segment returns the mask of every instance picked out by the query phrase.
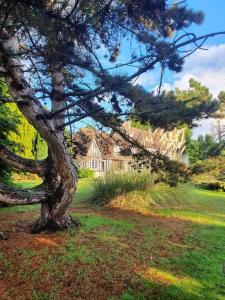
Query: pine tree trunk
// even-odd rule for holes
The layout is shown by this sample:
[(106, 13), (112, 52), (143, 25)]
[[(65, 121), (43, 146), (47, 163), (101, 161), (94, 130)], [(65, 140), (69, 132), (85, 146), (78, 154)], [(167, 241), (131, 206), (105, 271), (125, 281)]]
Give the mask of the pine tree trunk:
[[(6, 55), (9, 51), (16, 53), (19, 48), (17, 39), (14, 37), (7, 40), (4, 44), (0, 44), (1, 55), (0, 56), (1, 61), (8, 73), (5, 79), (11, 95), (16, 99), (23, 99), (16, 102), (19, 109), (31, 125), (32, 124), (46, 142), (47, 142), (49, 155), (45, 162), (45, 168), (43, 168), (43, 163), (38, 161), (30, 162), (30, 160), (23, 159), (18, 157), (12, 153), (8, 154), (3, 151), (3, 159), (15, 167), (22, 170), (29, 170), (42, 176), (43, 180), (43, 184), (35, 190), (16, 190), (10, 189), (3, 184), (0, 184), (0, 202), (16, 204), (22, 204), (41, 203), (41, 214), (34, 226), (32, 232), (39, 232), (43, 230), (55, 228), (58, 229), (65, 229), (78, 224), (78, 222), (73, 220), (69, 215), (69, 207), (74, 196), (77, 178), (76, 173), (76, 169), (69, 155), (68, 155), (64, 137), (63, 129), (58, 129), (58, 126), (63, 122), (63, 118), (60, 124), (55, 120), (44, 118), (38, 116), (48, 116), (49, 112), (45, 110), (36, 97), (34, 92), (25, 78), (22, 70), (18, 67), (20, 63), (15, 57)], [(53, 90), (52, 107), (53, 111), (63, 107), (65, 102), (61, 97), (64, 88), (63, 86), (62, 73), (57, 69), (53, 83)]]
[[(54, 154), (49, 151), (48, 168), (48, 172), (45, 176), (44, 182), (53, 192), (51, 196), (49, 196), (46, 202), (42, 203), (41, 208), (41, 213), (40, 217), (34, 225), (32, 232), (35, 233), (47, 229), (66, 229), (75, 226), (79, 225), (79, 222), (73, 219), (69, 214), (69, 207), (74, 197), (76, 189), (76, 184), (77, 178), (76, 173), (76, 169), (67, 153), (67, 150), (64, 144), (64, 141), (62, 141), (61, 146), (62, 151), (54, 151)], [(51, 140), (47, 140), (50, 150), (51, 148)], [(60, 142), (60, 137), (58, 137), (58, 142)]]
[[(49, 154), (47, 160), (41, 162), (24, 159), (17, 156), (7, 150), (2, 146), (0, 150), (1, 157), (4, 161), (9, 163), (13, 166), (26, 171), (30, 171), (39, 174), (43, 179), (43, 184), (36, 188), (31, 190), (15, 189), (12, 188), (0, 183), (0, 202), (11, 204), (26, 204), (41, 203), (41, 213), (40, 217), (35, 224), (32, 230), (33, 233), (48, 229), (65, 229), (75, 225), (80, 225), (77, 221), (73, 220), (69, 215), (69, 207), (74, 197), (77, 179), (76, 168), (67, 152), (67, 149), (64, 140), (63, 133), (55, 131), (56, 132), (49, 132), (45, 137), (49, 150)], [(30, 115), (28, 108), (30, 106), (26, 105), (25, 108), (21, 109), (26, 116)]]

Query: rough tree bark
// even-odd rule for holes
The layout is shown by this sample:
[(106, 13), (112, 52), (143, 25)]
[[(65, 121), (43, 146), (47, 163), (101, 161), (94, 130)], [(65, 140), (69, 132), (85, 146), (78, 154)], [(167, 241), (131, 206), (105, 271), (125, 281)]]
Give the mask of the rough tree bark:
[[(32, 161), (20, 158), (1, 146), (0, 149), (1, 158), (15, 168), (32, 172), (42, 176), (43, 180), (43, 184), (36, 189), (27, 191), (13, 189), (3, 184), (0, 185), (0, 201), (4, 203), (19, 204), (41, 203), (41, 215), (33, 227), (32, 232), (38, 232), (53, 226), (59, 229), (64, 229), (79, 224), (70, 217), (68, 211), (76, 189), (76, 180), (77, 182), (76, 169), (69, 155), (67, 154), (67, 150), (63, 134), (63, 130), (57, 130), (59, 123), (52, 120), (38, 118), (38, 116), (48, 113), (39, 103), (35, 96), (34, 92), (26, 80), (23, 73), (20, 68), (20, 63), (15, 57), (6, 53), (17, 53), (19, 46), (16, 37), (13, 37), (0, 44), (1, 53), (0, 58), (1, 62), (8, 74), (5, 79), (11, 95), (14, 99), (23, 99), (23, 101), (17, 101), (18, 108), (25, 117), (35, 128), (48, 144), (49, 154), (46, 161)], [(63, 86), (61, 73), (57, 72), (53, 78), (53, 111), (59, 109), (64, 105), (63, 101), (57, 101), (63, 91)]]

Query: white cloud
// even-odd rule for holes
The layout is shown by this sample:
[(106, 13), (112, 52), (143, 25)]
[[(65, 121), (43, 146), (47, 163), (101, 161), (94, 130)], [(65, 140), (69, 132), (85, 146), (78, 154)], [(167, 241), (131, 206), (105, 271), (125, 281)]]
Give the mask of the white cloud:
[(199, 50), (186, 59), (182, 72), (174, 75), (172, 75), (173, 83), (164, 83), (163, 86), (164, 90), (173, 89), (177, 87), (181, 89), (188, 89), (188, 82), (191, 77), (199, 81), (204, 85), (208, 87), (211, 93), (216, 97), (220, 91), (225, 89), (225, 44), (220, 44), (220, 45), (208, 47), (208, 50)]
[(138, 80), (135, 80), (135, 84), (137, 84), (141, 85), (145, 87), (149, 87), (151, 85), (156, 84), (156, 79), (154, 75), (150, 73), (146, 73), (141, 75), (136, 79)]
[(218, 137), (218, 122), (220, 122), (220, 126), (223, 128), (225, 128), (225, 120), (217, 120), (210, 118), (208, 119), (204, 119), (200, 121), (197, 122), (198, 127), (195, 127), (192, 132), (193, 132), (193, 137), (196, 138), (200, 135), (204, 135), (209, 134), (213, 135), (215, 138)]
[[(182, 72), (177, 74), (172, 75), (171, 83), (164, 82), (161, 89), (168, 90), (172, 90), (177, 87), (180, 89), (187, 89), (189, 86), (189, 81), (192, 77), (197, 80), (209, 88), (210, 92), (216, 97), (221, 90), (225, 90), (225, 44), (219, 44), (221, 45), (212, 46), (208, 47), (208, 50), (199, 50), (186, 59)], [(213, 129), (216, 121), (212, 119), (200, 120), (202, 121), (197, 122), (198, 125), (199, 126), (193, 129), (193, 135), (195, 138), (201, 134), (203, 135), (208, 134), (214, 134)]]

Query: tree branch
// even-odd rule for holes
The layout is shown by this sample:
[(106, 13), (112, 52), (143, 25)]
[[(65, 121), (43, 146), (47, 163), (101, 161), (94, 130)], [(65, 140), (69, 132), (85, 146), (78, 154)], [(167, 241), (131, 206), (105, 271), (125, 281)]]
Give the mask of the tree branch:
[[(110, 89), (114, 90), (118, 92), (116, 88), (116, 85), (111, 84), (109, 89), (109, 87), (98, 88), (88, 95), (77, 101), (74, 101), (74, 103), (71, 103), (56, 111), (50, 116), (53, 116), (63, 112), (75, 106), (79, 106), (79, 104), (106, 92), (110, 91)], [(126, 83), (130, 81), (144, 73), (150, 69), (156, 64), (162, 60), (166, 54), (165, 52), (164, 54), (158, 56), (147, 64), (139, 69), (138, 71), (129, 76), (125, 77), (124, 78), (123, 80), (121, 77), (121, 85)], [(225, 36), (225, 31), (220, 31), (222, 32), (217, 32), (205, 35), (198, 37), (194, 36), (193, 38), (178, 44), (173, 43), (169, 49), (168, 51), (170, 51), (174, 48), (176, 50), (180, 48), (189, 44), (196, 43), (197, 41), (204, 40), (204, 41), (209, 38), (215, 36), (224, 34)], [(99, 78), (104, 80), (103, 75), (103, 74), (94, 69), (89, 67), (86, 67), (89, 71), (95, 74)], [(78, 66), (81, 67), (82, 63), (77, 63)], [(112, 77), (107, 73), (108, 78), (110, 79)], [(179, 37), (179, 39), (177, 41), (181, 39)], [(103, 85), (104, 87), (104, 82)]]
[(85, 115), (82, 115), (74, 119), (67, 122), (66, 122), (60, 126), (59, 126), (56, 128), (60, 130), (64, 128), (65, 128), (65, 127), (77, 122), (80, 121), (85, 118), (89, 116), (88, 114), (83, 114)]
[(49, 190), (43, 185), (41, 185), (35, 188), (31, 189), (17, 189), (9, 186), (0, 182), (0, 202), (8, 204), (15, 204), (19, 205), (30, 204), (40, 203), (46, 201), (47, 199), (51, 194), (50, 190)]
[(4, 97), (0, 97), (0, 104), (7, 103), (26, 103), (27, 101), (23, 99), (17, 98)]
[(40, 176), (44, 176), (45, 173), (47, 169), (47, 164), (46, 160), (38, 161), (39, 160), (34, 160), (23, 158), (15, 154), (9, 150), (3, 145), (0, 144), (0, 159), (6, 163), (10, 165), (10, 166), (20, 170), (25, 171), (32, 173), (38, 174)]
[(49, 116), (53, 117), (65, 111), (74, 107), (75, 106), (80, 106), (80, 104), (86, 101), (91, 99), (92, 98), (99, 96), (99, 95), (109, 91), (110, 90), (109, 88), (99, 89), (101, 88), (94, 90), (93, 93), (87, 96), (82, 98), (79, 100), (75, 101), (70, 104), (64, 106), (63, 108), (56, 111)]

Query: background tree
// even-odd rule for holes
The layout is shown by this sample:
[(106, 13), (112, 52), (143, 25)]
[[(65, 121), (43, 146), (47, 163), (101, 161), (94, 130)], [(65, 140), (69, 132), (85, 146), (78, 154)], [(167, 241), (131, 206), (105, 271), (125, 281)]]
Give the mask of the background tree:
[[(196, 114), (196, 109), (199, 113), (202, 112), (202, 118), (207, 118), (211, 116), (220, 120), (223, 118), (224, 109), (223, 108), (223, 91), (219, 94), (217, 99), (213, 99), (218, 102), (218, 108), (216, 112), (212, 115), (210, 106), (212, 102), (213, 97), (208, 88), (204, 86), (199, 82), (193, 79), (189, 79), (189, 88), (186, 90), (181, 90), (178, 88), (175, 89), (175, 94), (178, 101), (184, 101), (188, 98), (196, 98), (196, 101), (188, 103), (188, 106), (191, 107), (193, 114)], [(203, 160), (211, 156), (219, 156), (224, 147), (224, 143), (222, 140), (221, 135), (217, 134), (218, 139), (209, 134), (204, 137), (200, 136), (196, 139), (192, 139), (192, 127), (199, 126), (193, 122), (192, 124), (185, 123), (187, 124), (178, 125), (178, 128), (185, 128), (186, 134), (186, 152), (188, 155), (189, 161), (191, 164), (195, 163), (199, 160)], [(201, 108), (202, 105), (208, 105), (209, 110), (207, 111)]]
[(186, 152), (187, 152), (190, 163), (193, 164), (197, 162), (197, 161), (204, 160), (210, 157), (214, 157), (219, 156), (224, 148), (224, 144), (214, 140), (216, 139), (211, 135), (207, 135), (204, 137), (201, 135), (195, 140), (191, 138), (187, 141)]
[(218, 139), (221, 144), (224, 144), (224, 148), (225, 146), (225, 92), (223, 91), (221, 91), (218, 96), (219, 101), (220, 103), (219, 108), (214, 115), (214, 119), (215, 118), (217, 123), (214, 127), (215, 132)]
[[(149, 122), (151, 119), (151, 125), (158, 127), (162, 127), (170, 129), (175, 126), (179, 128), (184, 126), (191, 127), (195, 126), (195, 121), (198, 119), (206, 118), (210, 116), (215, 109), (219, 107), (218, 101), (214, 99), (210, 93), (208, 88), (202, 85), (197, 81), (193, 79), (190, 79), (189, 84), (189, 89), (185, 90), (181, 90), (177, 88), (173, 91), (163, 91), (163, 93), (156, 96), (153, 96), (154, 100), (152, 100), (155, 106), (152, 110), (147, 109), (149, 104), (147, 100), (149, 97), (146, 92), (146, 96), (140, 97), (137, 96), (138, 102), (134, 100), (135, 104), (135, 111), (137, 115), (137, 118), (145, 122)], [(140, 87), (139, 90), (143, 90)]]
[[(17, 154), (31, 159), (43, 159), (47, 157), (47, 146), (46, 142), (42, 139), (38, 133), (28, 122), (18, 109), (14, 103), (8, 103), (6, 104), (0, 104), (0, 145), (3, 145)], [(2, 161), (0, 155), (0, 175), (1, 179), (5, 181), (10, 181), (13, 170), (11, 167)], [(0, 93), (1, 97), (5, 97), (9, 95), (7, 88), (3, 80), (0, 83)]]
[[(9, 104), (0, 104), (0, 158), (1, 158), (2, 145), (12, 150), (16, 150), (17, 147), (18, 149), (19, 144), (9, 138), (10, 133), (15, 132), (13, 133), (18, 133), (17, 129), (20, 122), (18, 115), (13, 111), (11, 109)], [(0, 178), (1, 180), (5, 181), (9, 180), (10, 176), (12, 170), (9, 165), (8, 165), (0, 159)], [(0, 81), (0, 95), (3, 96), (7, 96), (7, 90), (5, 85), (3, 81)]]
[[(154, 163), (160, 161), (163, 166), (164, 157), (151, 153), (126, 134), (121, 127), (124, 117), (131, 115), (135, 111), (136, 117), (142, 121), (147, 121), (154, 126), (170, 128), (184, 122), (192, 125), (192, 120), (215, 110), (218, 104), (212, 100), (196, 105), (195, 109), (187, 104), (197, 99), (187, 99), (178, 102), (173, 92), (155, 95), (134, 84), (135, 80), (142, 74), (150, 71), (158, 65), (176, 72), (180, 71), (185, 58), (202, 45), (208, 38), (225, 32), (208, 34), (197, 38), (193, 33), (182, 33), (193, 23), (200, 24), (203, 19), (202, 13), (186, 8), (183, 0), (178, 4), (170, 5), (170, 1), (162, 0), (158, 1), (152, 0), (112, 0), (38, 1), (28, 0), (24, 1), (0, 0), (1, 9), (0, 16), (0, 61), (1, 73), (4, 77), (10, 93), (10, 97), (2, 97), (0, 102), (14, 102), (28, 121), (48, 144), (48, 158), (43, 161), (34, 161), (16, 156), (6, 148), (0, 158), (20, 169), (36, 173), (43, 177), (43, 184), (35, 189), (29, 190), (16, 190), (0, 183), (0, 201), (19, 204), (42, 203), (40, 217), (34, 227), (34, 231), (39, 231), (53, 224), (60, 228), (67, 228), (74, 223), (68, 212), (76, 187), (76, 169), (68, 155), (64, 137), (64, 127), (88, 117), (118, 133), (128, 142), (139, 147), (140, 151)], [(127, 63), (121, 56), (125, 48)]]
[(15, 153), (22, 156), (22, 157), (32, 159), (45, 159), (47, 156), (47, 151), (48, 151), (46, 142), (41, 137), (32, 125), (30, 125), (26, 118), (23, 116), (17, 107), (14, 103), (9, 103), (11, 104), (7, 104), (10, 108), (11, 112), (15, 115), (16, 115), (20, 122), (17, 125), (17, 131), (15, 132), (13, 131), (9, 132), (8, 138), (12, 141), (20, 146), (16, 149)]

